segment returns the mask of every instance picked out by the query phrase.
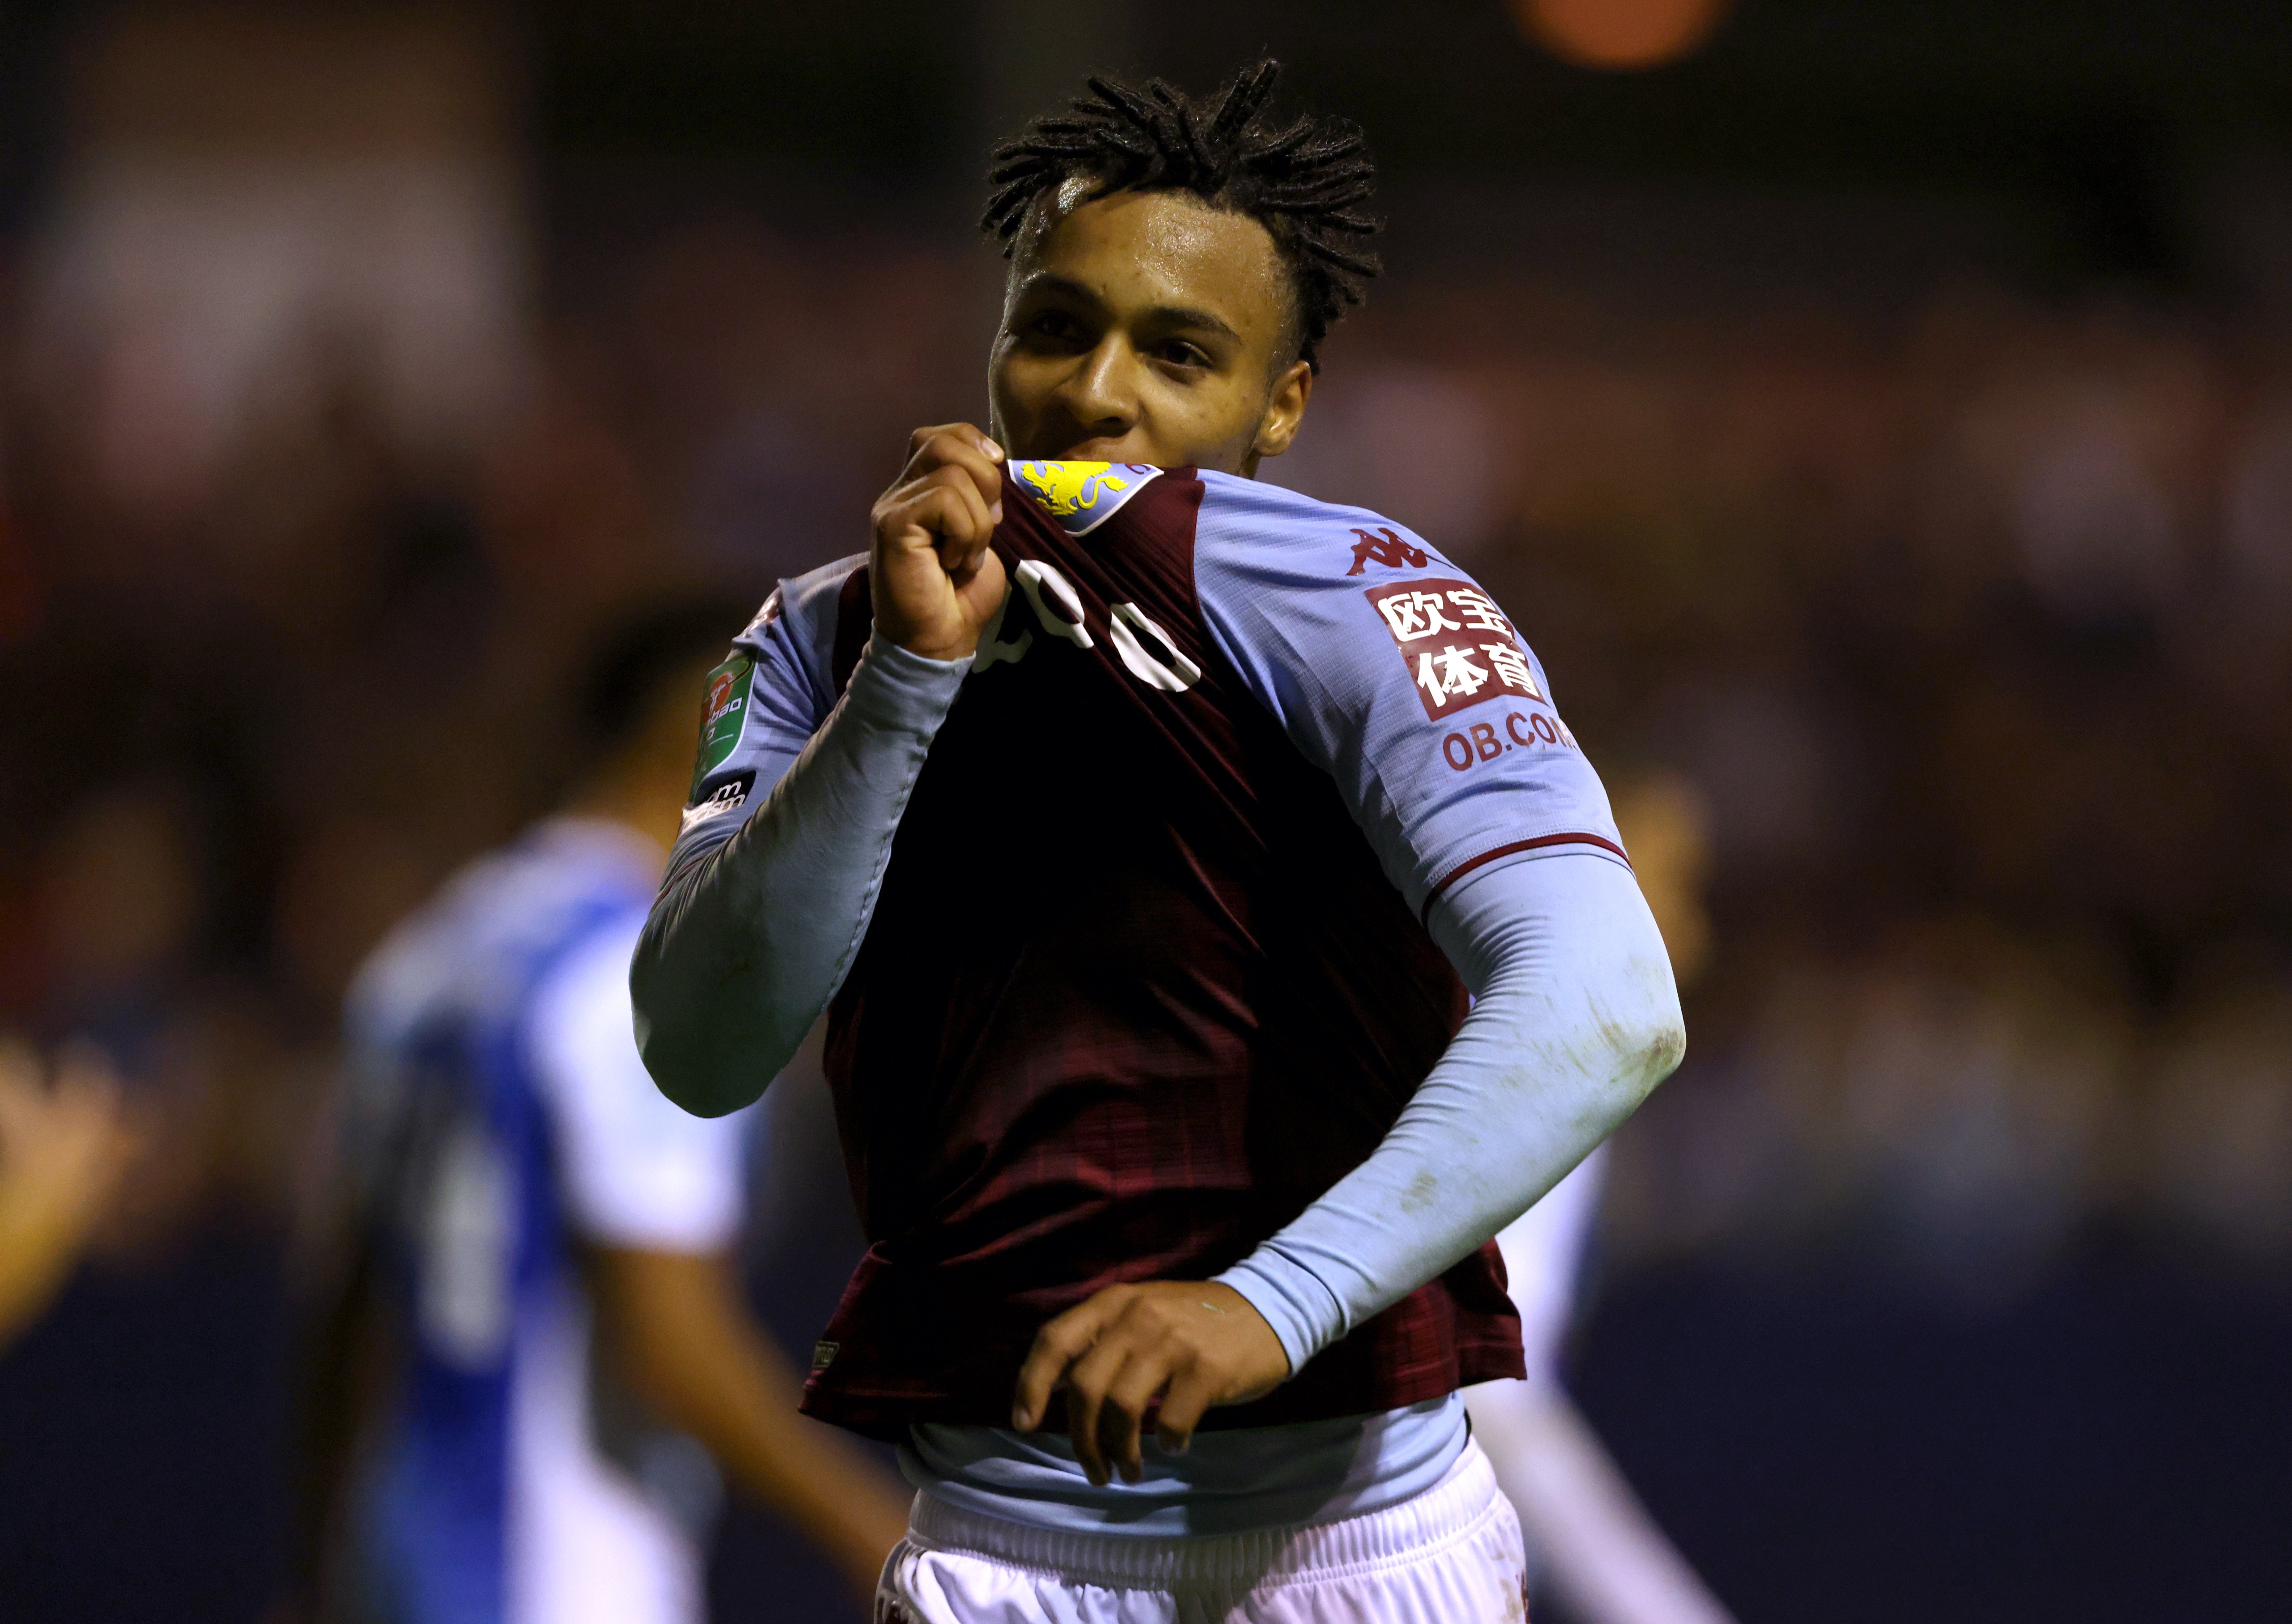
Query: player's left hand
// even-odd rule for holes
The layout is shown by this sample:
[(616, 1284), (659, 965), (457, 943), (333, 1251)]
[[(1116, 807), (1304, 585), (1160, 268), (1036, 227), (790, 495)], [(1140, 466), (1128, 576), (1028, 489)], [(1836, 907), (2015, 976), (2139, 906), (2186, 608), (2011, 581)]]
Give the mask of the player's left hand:
[(1156, 1282), (1108, 1287), (1042, 1328), (1021, 1374), (1014, 1396), (1013, 1427), (1023, 1433), (1039, 1426), (1053, 1393), (1063, 1387), (1073, 1443), (1091, 1483), (1103, 1486), (1117, 1468), (1129, 1483), (1142, 1476), (1141, 1436), (1143, 1418), (1157, 1397), (1161, 1400), (1156, 1431), (1160, 1447), (1174, 1453), (1185, 1449), (1203, 1413), (1211, 1406), (1247, 1402), (1271, 1390), (1290, 1373), (1287, 1356), (1268, 1322), (1238, 1292), (1224, 1284), (1202, 1282)]

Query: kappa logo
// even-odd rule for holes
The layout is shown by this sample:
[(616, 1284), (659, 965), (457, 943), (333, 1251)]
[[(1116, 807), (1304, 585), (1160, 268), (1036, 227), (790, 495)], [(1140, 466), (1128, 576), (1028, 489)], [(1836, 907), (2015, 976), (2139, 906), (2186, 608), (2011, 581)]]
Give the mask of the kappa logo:
[(1512, 625), (1493, 600), (1469, 580), (1424, 579), (1366, 591), (1392, 635), (1428, 717), (1438, 720), (1456, 710), (1495, 698), (1520, 696), (1546, 703)]
[(1146, 464), (1069, 461), (1021, 461), (1010, 462), (1007, 471), (1070, 535), (1080, 536), (1102, 523), (1163, 470)]
[(1426, 551), (1403, 540), (1391, 527), (1382, 527), (1376, 533), (1356, 527), (1351, 533), (1359, 539), (1352, 550), (1352, 567), (1346, 572), (1348, 578), (1363, 575), (1367, 563), (1373, 561), (1388, 567), (1424, 568), (1430, 562)]

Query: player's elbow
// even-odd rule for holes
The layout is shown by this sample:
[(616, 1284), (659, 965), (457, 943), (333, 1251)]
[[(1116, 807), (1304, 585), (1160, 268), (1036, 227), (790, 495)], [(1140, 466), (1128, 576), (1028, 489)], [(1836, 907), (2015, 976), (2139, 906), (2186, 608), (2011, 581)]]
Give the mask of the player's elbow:
[(722, 1117), (751, 1102), (761, 1090), (751, 1089), (743, 1094), (712, 1056), (690, 1021), (660, 1023), (649, 1019), (642, 1005), (638, 1006), (635, 1021), (636, 1041), (642, 1062), (663, 1096), (690, 1113), (700, 1117)]
[(1609, 1070), (1618, 1091), (1627, 1102), (1626, 1110), (1634, 1108), (1678, 1068), (1684, 1057), (1686, 1042), (1683, 1015), (1671, 967), (1659, 949), (1654, 953), (1632, 953), (1618, 979), (1625, 993), (1600, 1021), (1610, 1059)]
[(771, 943), (749, 935), (698, 929), (666, 899), (648, 921), (630, 967), (630, 988), (639, 1055), (662, 1094), (690, 1113), (708, 1118), (728, 1114), (755, 1102), (798, 1050), (827, 999), (808, 996), (773, 956)]
[(1685, 1055), (1686, 1039), (1683, 1022), (1675, 1006), (1668, 1018), (1650, 1021), (1634, 1036), (1634, 1040), (1620, 1058), (1619, 1077), (1637, 1104), (1678, 1069)]
[(724, 1116), (753, 1102), (762, 1091), (762, 1084), (750, 1082), (755, 1069), (729, 1064), (723, 1021), (710, 1018), (704, 998), (696, 1008), (668, 967), (642, 946), (630, 973), (635, 1041), (642, 1061), (663, 1096), (687, 1112), (701, 1118)]

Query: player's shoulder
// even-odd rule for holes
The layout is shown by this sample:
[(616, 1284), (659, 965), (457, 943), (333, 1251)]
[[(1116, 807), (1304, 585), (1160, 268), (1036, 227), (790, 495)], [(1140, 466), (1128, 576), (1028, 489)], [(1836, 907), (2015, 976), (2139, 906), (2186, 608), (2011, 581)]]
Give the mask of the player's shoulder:
[(776, 625), (782, 628), (799, 645), (815, 640), (823, 628), (832, 633), (841, 594), (848, 583), (868, 562), (868, 554), (861, 552), (842, 558), (801, 575), (779, 581), (736, 642), (758, 647)]
[(833, 703), (835, 690), (830, 671), (851, 592), (860, 586), (868, 555), (858, 552), (779, 582), (737, 638), (726, 659), (708, 674), (702, 728), (701, 774), (704, 777), (730, 757), (747, 731), (755, 697), (779, 703), (796, 728), (796, 737), (805, 737)]
[(360, 964), (343, 996), (343, 1030), (352, 1048), (381, 1056), (405, 1049), (428, 1023), (447, 1010), (466, 1006), (480, 982), (470, 926), (474, 881), (491, 877), (464, 872), (393, 925)]
[(1202, 564), (1257, 575), (1271, 575), (1301, 584), (1308, 581), (1355, 585), (1366, 573), (1435, 569), (1456, 573), (1457, 566), (1409, 527), (1372, 509), (1328, 501), (1268, 481), (1205, 470), (1198, 475), (1204, 492), (1197, 533), (1197, 549)]

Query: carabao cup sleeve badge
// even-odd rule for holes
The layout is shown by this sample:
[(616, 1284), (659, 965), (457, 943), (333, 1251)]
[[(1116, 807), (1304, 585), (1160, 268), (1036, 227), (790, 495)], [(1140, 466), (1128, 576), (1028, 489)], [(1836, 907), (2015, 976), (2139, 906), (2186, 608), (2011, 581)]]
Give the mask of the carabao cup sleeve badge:
[(744, 654), (736, 654), (708, 673), (705, 688), (697, 764), (690, 797), (697, 798), (706, 780), (729, 760), (739, 742), (747, 716), (754, 670), (753, 658)]
[(1163, 470), (1145, 464), (1067, 461), (1017, 461), (1008, 464), (1009, 473), (1068, 534), (1079, 537), (1102, 524)]

